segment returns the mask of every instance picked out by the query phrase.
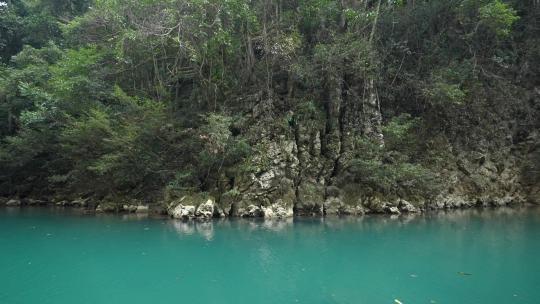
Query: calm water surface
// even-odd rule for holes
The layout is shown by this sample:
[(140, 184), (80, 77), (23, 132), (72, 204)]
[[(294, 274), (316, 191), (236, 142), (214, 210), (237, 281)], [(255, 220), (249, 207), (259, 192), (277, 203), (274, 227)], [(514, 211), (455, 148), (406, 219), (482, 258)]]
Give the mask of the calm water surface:
[(32, 208), (28, 209), (0, 208), (0, 303), (53, 303), (57, 304), (90, 303), (235, 303), (394, 303), (395, 298), (406, 304), (415, 303), (540, 303), (540, 209), (507, 209), (457, 212), (394, 219), (374, 216), (357, 219), (301, 219), (279, 222), (232, 220), (203, 223), (184, 223), (172, 220), (139, 218), (133, 216), (85, 215), (72, 211)]

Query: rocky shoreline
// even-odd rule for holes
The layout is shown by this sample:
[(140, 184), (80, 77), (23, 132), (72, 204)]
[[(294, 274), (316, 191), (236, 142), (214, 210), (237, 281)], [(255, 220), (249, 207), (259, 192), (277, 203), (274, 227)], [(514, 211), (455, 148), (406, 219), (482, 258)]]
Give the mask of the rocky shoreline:
[(376, 198), (370, 198), (357, 205), (345, 205), (339, 198), (331, 198), (322, 203), (308, 209), (300, 209), (285, 205), (281, 201), (265, 206), (250, 205), (240, 208), (234, 204), (229, 205), (229, 209), (225, 209), (212, 198), (199, 195), (185, 196), (168, 204), (152, 204), (130, 203), (122, 204), (100, 203), (87, 199), (79, 199), (71, 201), (63, 200), (59, 201), (27, 198), (0, 198), (0, 206), (13, 207), (42, 207), (75, 208), (91, 213), (145, 214), (159, 215), (181, 220), (207, 220), (215, 218), (250, 218), (283, 219), (295, 217), (360, 216), (371, 214), (393, 215), (397, 216), (402, 215), (427, 213), (431, 211), (510, 207), (538, 206), (536, 204), (528, 202), (523, 199), (510, 196), (499, 198), (490, 198), (484, 197), (473, 200), (468, 200), (458, 196), (448, 196), (432, 201), (414, 204), (403, 199), (397, 199), (393, 201), (386, 201)]

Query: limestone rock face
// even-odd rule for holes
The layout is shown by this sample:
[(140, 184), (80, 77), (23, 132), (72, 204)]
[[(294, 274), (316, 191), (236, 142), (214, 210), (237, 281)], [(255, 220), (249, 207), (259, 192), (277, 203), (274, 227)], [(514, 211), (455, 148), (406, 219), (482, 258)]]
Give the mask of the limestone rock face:
[(260, 207), (257, 206), (253, 204), (251, 204), (247, 206), (248, 207), (238, 209), (237, 215), (240, 217), (260, 217), (264, 216), (263, 212)]
[(430, 203), (428, 204), (428, 208), (436, 210), (439, 209), (448, 209), (465, 208), (469, 208), (474, 206), (477, 204), (476, 200), (472, 200), (464, 196), (455, 194), (440, 194)]
[(131, 212), (135, 212), (137, 210), (137, 206), (135, 205), (129, 205), (125, 204), (122, 206), (122, 210), (124, 211)]
[[(88, 204), (88, 199), (79, 199), (72, 201), (70, 205), (72, 206), (79, 207), (86, 207)], [(113, 211), (116, 208), (112, 208)]]
[(343, 205), (344, 205), (340, 198), (334, 197), (328, 197), (324, 203), (324, 214), (327, 215), (338, 215), (341, 213)]
[(117, 206), (113, 204), (104, 202), (106, 203), (104, 203), (98, 204), (95, 210), (95, 212), (113, 212), (117, 211)]
[(27, 199), (26, 202), (27, 205), (32, 206), (46, 205), (47, 203), (47, 202), (43, 200), (31, 199)]
[(80, 198), (72, 201), (71, 200), (61, 199), (57, 201), (56, 201), (55, 205), (57, 206), (68, 207), (87, 207), (88, 205), (88, 199), (84, 199)]
[(523, 168), (527, 168), (533, 158), (530, 149), (524, 147), (533, 146), (537, 141), (536, 136), (532, 131), (530, 142), (523, 146), (519, 145), (510, 150), (501, 150), (497, 153), (490, 154), (486, 149), (469, 152), (462, 152), (456, 155), (455, 165), (450, 164), (442, 171), (442, 176), (446, 182), (445, 187), (426, 207), (430, 209), (450, 209), (478, 207), (496, 207), (522, 203), (531, 201), (530, 196), (534, 183), (534, 179), (528, 180)]
[(201, 218), (208, 219), (212, 218), (214, 213), (214, 203), (212, 199), (208, 199), (206, 202), (198, 206), (196, 210), (195, 215), (197, 218)]
[(229, 204), (230, 214), (234, 216), (242, 216), (247, 217), (263, 215), (262, 207), (266, 208), (268, 215), (277, 208), (275, 205), (277, 203), (286, 210), (292, 209), (295, 201), (295, 191), (294, 180), (298, 173), (297, 145), (289, 136), (281, 135), (276, 138), (275, 135), (269, 136), (275, 130), (268, 130), (260, 125), (257, 129), (258, 144), (253, 148), (255, 152), (253, 157), (249, 159), (249, 166), (253, 168), (250, 174), (243, 173), (235, 177), (233, 186), (220, 201), (220, 206), (226, 209)]
[(6, 206), (19, 206), (21, 205), (21, 201), (17, 199), (11, 199), (6, 202)]
[(341, 198), (337, 197), (328, 197), (324, 203), (324, 214), (328, 216), (339, 215), (364, 215), (366, 212), (365, 208), (363, 207), (361, 203), (355, 204), (348, 204), (344, 202)]
[(420, 211), (419, 209), (407, 201), (402, 199), (399, 202), (399, 208), (402, 212), (411, 213), (416, 213)]
[(135, 212), (138, 213), (148, 213), (149, 211), (149, 206), (147, 205), (138, 205), (137, 207), (136, 205), (136, 209)]
[(342, 210), (341, 213), (341, 214), (348, 215), (355, 215), (357, 216), (366, 214), (367, 211), (366, 210), (361, 204), (353, 206), (349, 205), (345, 205)]
[(534, 204), (540, 205), (540, 185), (535, 186), (537, 187), (530, 187), (532, 188), (527, 198), (528, 201)]
[(365, 204), (370, 211), (370, 212), (375, 213), (386, 213), (387, 211), (388, 203), (384, 202), (378, 197), (370, 197), (365, 200)]
[(261, 210), (265, 218), (285, 218), (292, 217), (294, 214), (292, 205), (288, 204), (286, 204), (281, 200), (277, 200), (279, 201), (275, 203), (265, 207), (265, 206), (261, 207)]
[(169, 210), (169, 214), (174, 218), (179, 219), (191, 219), (195, 217), (195, 213), (196, 207), (192, 205), (187, 205), (179, 204), (173, 208)]
[(300, 214), (305, 215), (323, 215), (324, 211), (324, 205), (325, 201), (324, 194), (324, 185), (321, 184), (314, 181), (307, 181), (300, 184), (298, 188), (298, 201), (296, 205), (296, 208)]
[(214, 213), (215, 207), (215, 202), (214, 198), (209, 196), (202, 193), (196, 194), (187, 194), (183, 196), (179, 199), (169, 204), (168, 212), (171, 217), (179, 219), (187, 219), (198, 218), (205, 219), (212, 218)]
[(396, 215), (401, 214), (401, 213), (398, 208), (399, 207), (391, 206), (387, 206), (385, 209), (386, 212), (390, 214), (394, 214)]

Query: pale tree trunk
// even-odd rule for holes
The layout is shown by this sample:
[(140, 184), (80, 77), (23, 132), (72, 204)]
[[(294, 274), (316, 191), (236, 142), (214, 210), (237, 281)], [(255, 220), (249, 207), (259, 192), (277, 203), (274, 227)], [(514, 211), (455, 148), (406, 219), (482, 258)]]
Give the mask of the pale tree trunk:
[[(384, 137), (382, 131), (382, 117), (380, 109), (380, 103), (375, 84), (375, 75), (366, 75), (364, 82), (363, 107), (364, 117), (364, 134), (370, 138), (378, 142), (382, 147), (384, 144)], [(375, 16), (369, 38), (369, 43), (372, 48), (374, 48), (374, 38), (376, 34), (376, 31), (382, 0), (378, 0), (375, 13)]]

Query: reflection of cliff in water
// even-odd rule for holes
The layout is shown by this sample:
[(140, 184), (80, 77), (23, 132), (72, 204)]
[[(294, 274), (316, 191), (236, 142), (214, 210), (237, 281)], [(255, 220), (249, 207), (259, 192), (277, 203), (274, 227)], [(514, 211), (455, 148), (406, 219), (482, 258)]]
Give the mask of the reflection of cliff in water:
[[(530, 207), (521, 207), (515, 208), (501, 207), (490, 209), (463, 209), (436, 211), (423, 214), (402, 214), (398, 216), (378, 215), (370, 215), (359, 217), (354, 216), (346, 217), (301, 217), (282, 219), (243, 219), (216, 219), (208, 221), (202, 221), (192, 220), (188, 221), (174, 220), (167, 221), (178, 234), (184, 236), (200, 236), (208, 240), (212, 240), (216, 232), (225, 229), (237, 230), (243, 233), (263, 232), (274, 233), (283, 233), (293, 229), (302, 229), (302, 233), (323, 233), (334, 230), (353, 229), (360, 233), (380, 233), (395, 229), (414, 229), (441, 230), (448, 229), (466, 232), (470, 225), (480, 226), (475, 229), (490, 229), (486, 226), (495, 221), (503, 222), (509, 219), (527, 214), (532, 214), (540, 216), (540, 208)], [(138, 215), (129, 215), (124, 218), (137, 219)], [(523, 229), (525, 228), (513, 226), (513, 229)], [(491, 233), (486, 230), (487, 235)]]
[(214, 223), (211, 221), (186, 221), (172, 220), (170, 222), (173, 228), (181, 235), (196, 235), (201, 236), (207, 240), (212, 240), (214, 236)]

